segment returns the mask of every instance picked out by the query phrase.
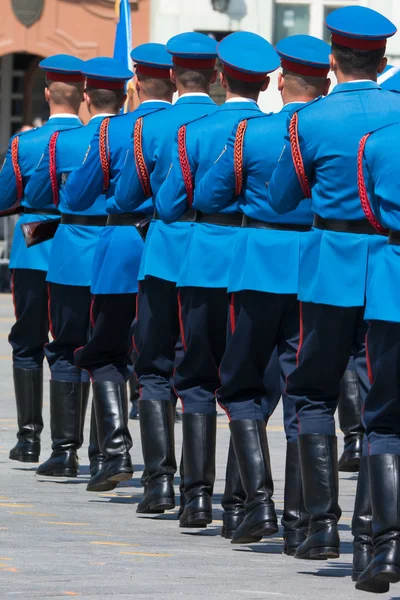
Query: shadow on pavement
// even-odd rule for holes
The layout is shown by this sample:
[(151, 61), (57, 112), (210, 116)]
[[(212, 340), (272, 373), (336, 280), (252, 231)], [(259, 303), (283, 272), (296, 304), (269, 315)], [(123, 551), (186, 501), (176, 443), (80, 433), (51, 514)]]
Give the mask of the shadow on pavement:
[(298, 574), (309, 575), (316, 577), (350, 577), (352, 572), (352, 565), (347, 563), (333, 561), (325, 562), (326, 568), (322, 568), (315, 572), (299, 571), (298, 570)]

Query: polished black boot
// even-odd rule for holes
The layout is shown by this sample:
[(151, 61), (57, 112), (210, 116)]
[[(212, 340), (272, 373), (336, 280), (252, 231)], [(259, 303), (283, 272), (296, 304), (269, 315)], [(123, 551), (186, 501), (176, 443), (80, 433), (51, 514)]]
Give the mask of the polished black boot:
[(307, 538), (298, 548), (294, 558), (319, 560), (331, 558), (338, 558), (340, 554), (340, 541), (337, 524), (342, 512), (338, 503), (337, 439), (334, 435), (311, 434), (300, 434), (298, 439), (304, 499), (305, 506), (310, 516), (309, 528)]
[(185, 495), (184, 486), (185, 488), (184, 479), (184, 469), (183, 452), (183, 448), (182, 450), (179, 470), (180, 476), (180, 483), (179, 487), (180, 497), (180, 504), (178, 514), (178, 518), (179, 520), (182, 515), (184, 510), (185, 504)]
[(138, 384), (137, 379), (135, 374), (132, 374), (128, 381), (130, 396), (129, 398), (131, 406), (129, 415), (129, 419), (134, 420), (138, 419), (139, 405), (139, 397), (140, 397), (138, 388)]
[(147, 485), (144, 491), (144, 496), (137, 508), (137, 513), (143, 513), (147, 514), (162, 513), (175, 507), (175, 497), (173, 485), (173, 481), (176, 470), (173, 405), (171, 401), (151, 400), (147, 400), (139, 402), (139, 412), (143, 458), (147, 475)]
[(338, 414), (340, 427), (344, 435), (344, 450), (338, 462), (338, 470), (342, 472), (358, 472), (359, 466), (362, 455), (362, 450), (364, 430), (361, 419), (361, 405), (360, 384), (356, 371), (351, 369), (347, 369), (342, 379), (340, 387), (340, 393), (338, 405)]
[(77, 453), (83, 442), (83, 427), (88, 398), (88, 384), (51, 380), (50, 385), (50, 425), (52, 441), (52, 454), (46, 462), (39, 466), (36, 472), (38, 475), (58, 477), (74, 477), (78, 476), (79, 465)]
[(261, 420), (239, 420), (230, 422), (231, 438), (238, 463), (241, 480), (246, 494), (246, 499), (244, 504), (245, 514), (244, 520), (237, 528), (233, 534), (231, 543), (250, 543), (259, 541), (265, 536), (271, 536), (278, 531), (277, 519), (272, 499), (273, 491), (273, 484), (265, 423)]
[(223, 523), (221, 532), (221, 536), (227, 539), (232, 539), (233, 535), (237, 528), (243, 521), (245, 516), (244, 505), (246, 495), (241, 480), (237, 461), (233, 446), (232, 440), (230, 440), (227, 463), (225, 484), (225, 488), (221, 503), (224, 510), (223, 517)]
[(309, 525), (309, 515), (304, 504), (302, 485), (298, 444), (295, 442), (288, 442), (287, 446), (285, 476), (284, 501), (284, 506), (282, 518), (284, 545), (283, 553), (293, 557), (297, 549), (306, 539)]
[[(400, 506), (399, 501), (400, 479), (400, 456), (388, 454), (368, 456), (368, 461), (372, 510), (373, 552), (373, 558), (369, 565), (358, 578), (356, 585), (357, 590), (378, 592), (375, 588), (376, 584), (387, 584), (400, 582)], [(379, 591), (387, 592), (387, 588)]]
[(128, 427), (128, 413), (126, 384), (109, 381), (95, 381), (93, 385), (93, 400), (95, 404), (95, 410), (100, 451), (105, 457), (102, 467), (90, 480), (86, 489), (92, 492), (113, 490), (119, 482), (131, 479), (133, 474), (133, 468), (129, 452), (132, 446), (132, 441)]
[(183, 513), (180, 519), (180, 527), (204, 527), (212, 522), (212, 497), (215, 478), (216, 427), (216, 414), (212, 415), (183, 413), (182, 418), (184, 471), (185, 475), (184, 487), (185, 499), (185, 505)]
[(13, 367), (14, 386), (17, 410), (17, 420), (18, 424), (17, 443), (11, 450), (9, 454), (9, 459), (23, 462), (36, 463), (39, 461), (40, 449), (40, 436), (43, 428), (42, 409), (43, 385), (43, 369), (38, 369), (30, 370)]
[(103, 465), (105, 460), (105, 456), (101, 453), (99, 441), (98, 437), (97, 424), (95, 413), (95, 405), (93, 400), (91, 411), (90, 436), (88, 452), (89, 459), (90, 465), (90, 474), (92, 478), (99, 472)]
[[(360, 462), (360, 466), (354, 510), (352, 522), (352, 533), (354, 537), (353, 544), (353, 563), (352, 580), (356, 582), (360, 576), (367, 568), (372, 560), (373, 554), (372, 527), (372, 511), (369, 486), (368, 463), (368, 457), (363, 457)], [(389, 583), (376, 581), (368, 584), (369, 589), (367, 590), (375, 593), (384, 593), (389, 591)], [(368, 585), (364, 584), (364, 591)]]

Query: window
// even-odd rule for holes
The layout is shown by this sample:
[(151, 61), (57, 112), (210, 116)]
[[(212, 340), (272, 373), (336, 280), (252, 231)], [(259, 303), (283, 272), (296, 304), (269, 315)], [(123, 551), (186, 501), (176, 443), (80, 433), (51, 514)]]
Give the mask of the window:
[(284, 4), (276, 4), (275, 9), (275, 28), (274, 37), (275, 43), (281, 39), (288, 36), (298, 34), (309, 34), (310, 10), (309, 5), (290, 3), (286, 3)]

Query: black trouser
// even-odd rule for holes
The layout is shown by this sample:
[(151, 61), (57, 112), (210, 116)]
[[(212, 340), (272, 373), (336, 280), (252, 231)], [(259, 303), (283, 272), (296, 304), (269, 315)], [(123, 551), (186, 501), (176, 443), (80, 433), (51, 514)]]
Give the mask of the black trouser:
[(174, 396), (171, 385), (171, 380), (173, 375), (176, 352), (175, 348), (180, 334), (179, 324), (178, 293), (175, 283), (153, 277), (149, 277), (139, 283), (137, 322), (135, 326), (135, 345), (138, 355), (135, 366), (135, 370), (141, 390), (141, 400), (161, 400), (174, 401)]
[(363, 321), (364, 307), (339, 307), (323, 304), (301, 303), (301, 338), (296, 369), (287, 378), (287, 392), (294, 401), (299, 421), (299, 434), (316, 434), (335, 435), (335, 427), (334, 414), (337, 407), (340, 388), (340, 382), (348, 364), (350, 356), (353, 355), (355, 368), (362, 384), (368, 388), (366, 361), (365, 342), (360, 334), (361, 329), (368, 327)]
[(74, 352), (87, 343), (89, 334), (90, 322), (91, 295), (89, 286), (77, 286), (57, 284), (49, 282), (48, 287), (50, 329), (53, 340), (45, 346), (45, 353), (50, 367), (52, 380), (75, 382), (88, 381), (88, 374), (74, 365)]
[(12, 269), (12, 291), (16, 322), (11, 329), (9, 340), (13, 350), (13, 363), (15, 367), (25, 369), (37, 369), (42, 367), (44, 356), (44, 347), (48, 340), (49, 323), (48, 316), (48, 299), (46, 277), (47, 273), (41, 270), (23, 269)]
[(133, 370), (130, 354), (132, 347), (132, 335), (131, 331), (132, 323), (135, 317), (136, 305), (136, 294), (101, 294), (93, 296), (91, 311), (91, 319), (92, 331), (90, 340), (75, 352), (75, 365), (89, 371), (93, 381), (112, 381), (118, 383), (125, 383), (132, 374)]

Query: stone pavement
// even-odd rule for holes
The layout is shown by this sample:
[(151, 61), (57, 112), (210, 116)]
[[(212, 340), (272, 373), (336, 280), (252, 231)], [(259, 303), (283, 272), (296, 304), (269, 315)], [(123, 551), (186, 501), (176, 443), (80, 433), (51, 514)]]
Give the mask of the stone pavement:
[[(355, 590), (351, 580), (351, 513), (357, 478), (346, 475), (341, 477), (340, 494), (343, 515), (340, 525), (342, 540), (342, 555), (339, 560), (323, 562), (299, 561), (281, 554), (282, 540), (279, 534), (260, 543), (247, 546), (234, 546), (220, 537), (221, 517), (220, 503), (229, 436), (226, 415), (220, 414), (218, 421), (217, 467), (214, 503), (214, 523), (205, 530), (179, 529), (175, 511), (154, 517), (136, 516), (136, 505), (141, 496), (140, 476), (143, 467), (140, 447), (138, 422), (130, 422), (134, 443), (132, 454), (135, 465), (134, 479), (121, 485), (113, 492), (97, 494), (85, 492), (88, 475), (87, 444), (81, 450), (81, 473), (77, 479), (41, 480), (36, 477), (34, 466), (10, 461), (7, 453), (14, 443), (16, 429), (10, 354), (7, 336), (13, 321), (12, 301), (9, 295), (0, 295), (0, 375), (2, 383), (2, 398), (0, 413), (0, 598), (44, 599), (74, 597), (88, 600), (113, 598), (142, 600), (175, 599), (260, 600), (266, 598), (289, 600), (316, 600), (359, 599), (371, 597)], [(285, 447), (285, 441), (281, 424), (281, 407), (269, 425), (269, 439), (275, 482), (275, 500), (279, 515), (282, 509)], [(45, 383), (45, 428), (43, 434), (42, 459), (47, 458), (50, 450), (48, 388)], [(400, 585), (392, 587), (392, 594), (381, 595), (382, 600), (400, 600)], [(179, 424), (176, 429), (177, 456), (180, 456), (181, 435)]]

